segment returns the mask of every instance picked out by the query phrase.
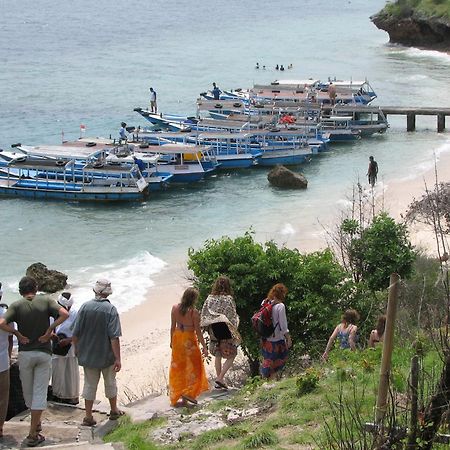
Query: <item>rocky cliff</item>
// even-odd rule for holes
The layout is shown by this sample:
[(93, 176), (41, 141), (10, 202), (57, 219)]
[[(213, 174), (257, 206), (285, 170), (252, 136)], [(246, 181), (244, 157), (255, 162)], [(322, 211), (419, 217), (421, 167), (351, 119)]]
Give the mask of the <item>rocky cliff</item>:
[(403, 5), (403, 7), (393, 8), (386, 7), (378, 13), (371, 17), (372, 22), (380, 29), (384, 30), (389, 34), (390, 42), (409, 46), (446, 51), (450, 51), (450, 19), (446, 17), (440, 17), (426, 14), (423, 12), (412, 7), (408, 7)]

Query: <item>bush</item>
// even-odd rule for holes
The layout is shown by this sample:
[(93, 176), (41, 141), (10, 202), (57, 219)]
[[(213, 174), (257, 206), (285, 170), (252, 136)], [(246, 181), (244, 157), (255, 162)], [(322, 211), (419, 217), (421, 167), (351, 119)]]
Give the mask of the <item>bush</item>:
[(299, 375), (296, 380), (297, 394), (298, 396), (302, 396), (311, 392), (315, 390), (321, 378), (321, 373), (315, 368), (312, 367), (305, 370), (305, 372)]
[(189, 249), (188, 267), (195, 274), (195, 284), (199, 288), (203, 302), (210, 292), (212, 284), (219, 275), (227, 275), (232, 281), (238, 313), (241, 321), (239, 329), (243, 338), (242, 348), (249, 360), (253, 374), (257, 373), (259, 357), (259, 340), (251, 327), (251, 317), (258, 308), (271, 287), (278, 282), (284, 283), (289, 290), (286, 302), (289, 326), (294, 344), (310, 349), (314, 345), (323, 345), (343, 310), (350, 306), (357, 308), (364, 312), (368, 310), (369, 298), (361, 294), (349, 275), (339, 264), (329, 250), (303, 255), (298, 250), (279, 247), (272, 241), (262, 244), (255, 242), (250, 232), (233, 240), (227, 236), (217, 240), (208, 240), (200, 250)]

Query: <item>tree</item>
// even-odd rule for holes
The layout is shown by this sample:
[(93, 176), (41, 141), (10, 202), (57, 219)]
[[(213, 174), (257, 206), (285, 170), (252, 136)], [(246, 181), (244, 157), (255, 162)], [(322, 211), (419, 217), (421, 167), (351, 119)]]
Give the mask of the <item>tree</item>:
[(247, 232), (244, 236), (233, 239), (226, 237), (216, 240), (205, 241), (204, 247), (198, 250), (189, 249), (188, 268), (194, 272), (196, 286), (200, 289), (201, 301), (205, 300), (215, 279), (220, 275), (227, 275), (232, 281), (238, 313), (241, 321), (239, 329), (243, 339), (242, 349), (249, 361), (252, 373), (257, 375), (259, 362), (259, 341), (251, 326), (251, 317), (258, 308), (271, 287), (278, 282), (284, 283), (289, 290), (286, 302), (289, 326), (294, 343), (307, 348), (314, 343), (323, 342), (333, 328), (341, 312), (350, 305), (361, 305), (362, 297), (358, 297), (358, 290), (348, 273), (341, 267), (329, 250), (303, 255), (297, 250), (277, 246), (272, 240), (263, 244), (255, 242), (251, 233)]

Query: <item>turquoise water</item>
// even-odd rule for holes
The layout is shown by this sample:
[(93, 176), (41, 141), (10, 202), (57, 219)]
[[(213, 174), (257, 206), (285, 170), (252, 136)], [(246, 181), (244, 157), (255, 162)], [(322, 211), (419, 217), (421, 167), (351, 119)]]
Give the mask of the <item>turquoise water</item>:
[[(384, 0), (353, 0), (346, 2), (288, 0), (263, 4), (255, 0), (222, 2), (152, 1), (89, 2), (84, 0), (73, 3), (24, 0), (18, 8), (2, 1), (2, 26), (0, 30), (0, 148), (18, 142), (33, 144), (60, 142), (62, 130), (66, 138), (77, 138), (80, 124), (86, 124), (88, 137), (116, 135), (122, 119), (130, 125), (144, 124), (132, 108), (148, 104), (148, 87), (153, 86), (158, 93), (159, 109), (164, 112), (194, 114), (196, 96), (216, 82), (222, 88), (249, 87), (253, 82), (267, 83), (282, 75), (286, 78), (368, 78), (379, 96), (378, 105), (449, 106), (450, 100), (448, 91), (450, 56), (387, 45), (388, 36), (370, 23), (369, 16), (383, 7)], [(310, 183), (306, 192), (279, 191), (268, 186), (266, 169), (220, 174), (202, 183), (157, 194), (146, 203), (123, 205), (94, 205), (2, 199), (0, 220), (1, 236), (0, 280), (6, 283), (6, 299), (15, 297), (16, 283), (29, 264), (38, 260), (66, 272), (80, 302), (88, 295), (89, 285), (99, 274), (112, 278), (117, 302), (123, 310), (141, 301), (155, 274), (164, 269), (178, 271), (189, 246), (198, 247), (206, 238), (240, 234), (252, 227), (259, 240), (272, 239), (288, 245), (309, 240), (322, 233), (320, 222), (326, 222), (343, 206), (353, 184), (365, 175), (369, 155), (374, 155), (380, 166), (380, 184), (419, 173), (431, 164), (433, 152), (449, 151), (448, 134), (437, 135), (433, 119), (418, 118), (419, 133), (405, 133), (405, 119), (393, 118), (389, 133), (348, 146), (335, 146), (302, 168)], [(275, 64), (294, 65), (294, 69), (281, 73), (274, 70)], [(253, 69), (256, 62), (267, 67), (266, 71)]]

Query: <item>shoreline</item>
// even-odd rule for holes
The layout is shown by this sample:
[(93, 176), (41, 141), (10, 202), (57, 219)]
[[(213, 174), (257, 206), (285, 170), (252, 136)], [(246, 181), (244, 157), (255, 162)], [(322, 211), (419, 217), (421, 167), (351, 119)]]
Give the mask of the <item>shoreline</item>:
[[(122, 402), (126, 400), (131, 401), (149, 394), (166, 392), (170, 359), (169, 336), (171, 307), (178, 302), (184, 290), (191, 283), (186, 279), (187, 252), (184, 260), (180, 259), (168, 264), (154, 279), (155, 283), (148, 291), (144, 302), (121, 314), (123, 332), (122, 345), (122, 370), (118, 376), (119, 387)], [(399, 221), (412, 201), (421, 197), (425, 190), (425, 182), (430, 189), (435, 184), (435, 171), (434, 167), (412, 178), (397, 180), (393, 179), (380, 182), (375, 188), (376, 201), (380, 200), (391, 216)], [(416, 246), (424, 249), (431, 254), (435, 253), (433, 232), (419, 226), (409, 227), (411, 243)], [(310, 239), (293, 238), (287, 247), (296, 248), (303, 252), (322, 250), (328, 246), (325, 237), (325, 232)], [(450, 152), (444, 152), (437, 157), (438, 181), (450, 180)], [(332, 217), (318, 218), (329, 228), (337, 219), (336, 214)], [(213, 367), (208, 367), (208, 372), (212, 371)]]

